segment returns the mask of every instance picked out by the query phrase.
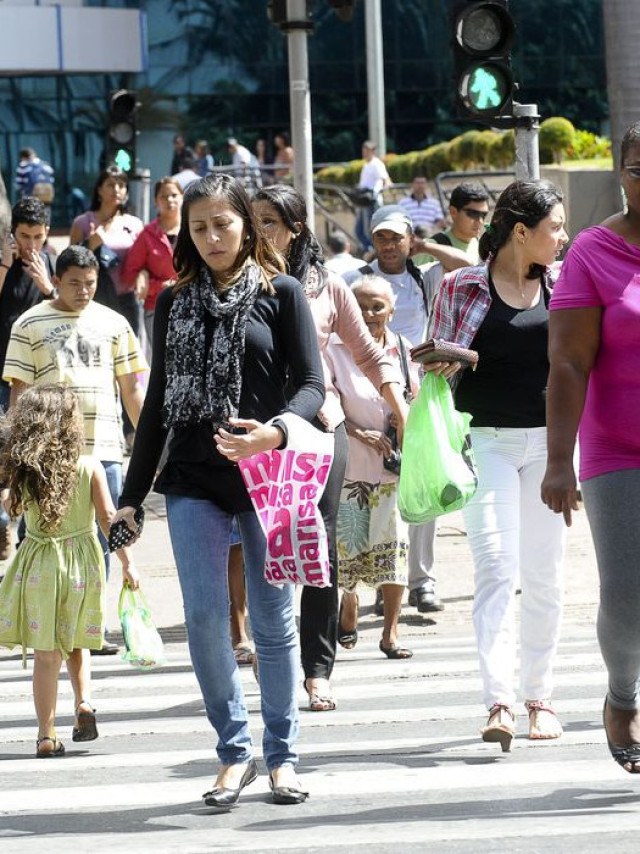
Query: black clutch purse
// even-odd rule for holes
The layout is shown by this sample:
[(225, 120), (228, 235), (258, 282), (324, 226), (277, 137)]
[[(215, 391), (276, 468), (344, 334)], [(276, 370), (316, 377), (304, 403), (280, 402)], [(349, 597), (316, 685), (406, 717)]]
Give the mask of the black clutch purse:
[(142, 532), (144, 523), (144, 509), (140, 506), (136, 511), (134, 517), (137, 527), (135, 532), (130, 529), (124, 519), (121, 519), (110, 527), (108, 542), (108, 547), (110, 552), (114, 552), (118, 549), (128, 545), (132, 540)]

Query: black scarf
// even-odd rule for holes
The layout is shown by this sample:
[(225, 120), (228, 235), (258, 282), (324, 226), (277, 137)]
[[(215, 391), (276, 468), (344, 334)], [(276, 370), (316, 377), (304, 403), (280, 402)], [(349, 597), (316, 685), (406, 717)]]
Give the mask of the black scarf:
[[(164, 399), (163, 420), (165, 427), (211, 421), (214, 432), (231, 417), (237, 416), (242, 384), (242, 373), (245, 349), (245, 331), (247, 318), (261, 289), (261, 270), (253, 264), (247, 264), (236, 282), (229, 290), (218, 292), (208, 268), (203, 267), (197, 278), (177, 293), (170, 311), (167, 333), (166, 360), (167, 379)], [(209, 352), (205, 353), (205, 316), (206, 312), (216, 320)]]

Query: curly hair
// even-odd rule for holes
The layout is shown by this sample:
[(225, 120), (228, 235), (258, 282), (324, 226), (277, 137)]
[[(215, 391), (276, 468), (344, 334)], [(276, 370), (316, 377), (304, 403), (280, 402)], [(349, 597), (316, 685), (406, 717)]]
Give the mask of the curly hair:
[(55, 533), (65, 515), (75, 490), (77, 478), (77, 461), (83, 449), (85, 438), (82, 418), (75, 393), (61, 383), (27, 388), (2, 420), (0, 448), (0, 482), (10, 489), (10, 515), (18, 517), (31, 502), (35, 502), (39, 509), (41, 530), (49, 535)]

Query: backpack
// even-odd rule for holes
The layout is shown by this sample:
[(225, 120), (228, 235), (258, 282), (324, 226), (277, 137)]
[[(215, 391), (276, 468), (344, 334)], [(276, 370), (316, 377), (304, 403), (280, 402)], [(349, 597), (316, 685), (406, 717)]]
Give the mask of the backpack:
[(31, 187), (31, 195), (45, 204), (50, 205), (53, 201), (55, 193), (54, 186), (54, 169), (45, 161), (39, 160), (33, 163), (30, 175)]

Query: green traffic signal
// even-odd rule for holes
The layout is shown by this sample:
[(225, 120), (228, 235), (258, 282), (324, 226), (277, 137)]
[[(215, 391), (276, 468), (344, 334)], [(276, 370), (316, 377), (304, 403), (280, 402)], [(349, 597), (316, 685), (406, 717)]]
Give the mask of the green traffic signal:
[(459, 115), (485, 122), (495, 117), (509, 115), (512, 105), (514, 82), (511, 60), (511, 49), (515, 35), (515, 22), (509, 10), (509, 0), (457, 0), (452, 12), (453, 44), (457, 100)]
[(129, 172), (132, 166), (132, 158), (130, 154), (124, 148), (119, 148), (114, 158), (114, 163), (118, 166), (121, 171), (125, 172)]
[(511, 95), (511, 86), (506, 74), (498, 65), (487, 63), (475, 66), (463, 79), (460, 94), (463, 103), (470, 109), (481, 113), (487, 111), (493, 113), (500, 111)]

